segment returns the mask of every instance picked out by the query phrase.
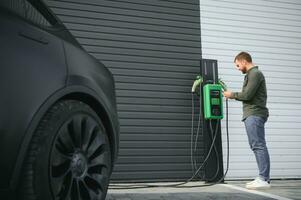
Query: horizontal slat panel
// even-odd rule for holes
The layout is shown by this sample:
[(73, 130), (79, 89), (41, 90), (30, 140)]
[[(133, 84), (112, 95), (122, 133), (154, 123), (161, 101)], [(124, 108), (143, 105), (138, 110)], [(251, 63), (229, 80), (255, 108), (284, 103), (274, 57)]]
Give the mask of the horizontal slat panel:
[[(163, 134), (189, 134), (190, 132), (190, 127), (179, 127), (172, 129), (168, 127), (157, 127), (153, 126), (147, 127), (147, 130), (145, 127), (133, 126), (123, 126), (121, 127), (122, 131), (121, 132), (126, 134), (131, 133), (139, 133), (148, 134), (152, 133)], [(123, 135), (122, 133), (121, 138)]]
[[(250, 6), (252, 6), (253, 10), (256, 11), (262, 12), (266, 12), (266, 9), (269, 8), (269, 12), (274, 13), (283, 14), (288, 15), (297, 16), (300, 14), (298, 12), (293, 14), (292, 15), (291, 11), (296, 10), (300, 10), (300, 4), (297, 0), (293, 0), (273, 1), (273, 3), (263, 2), (259, 0), (260, 1), (245, 2), (244, 4), (240, 4), (239, 6), (241, 10), (250, 10)], [(240, 2), (236, 0), (220, 0), (218, 1), (206, 1), (202, 2), (203, 8), (205, 7), (214, 6), (221, 7), (226, 9), (228, 8), (232, 9)], [(248, 15), (248, 19), (250, 17), (255, 17), (258, 15)], [(283, 17), (279, 17), (280, 20)], [(281, 5), (278, 4), (281, 3)]]
[[(300, 22), (300, 20), (298, 20), (297, 16), (301, 16), (299, 12), (301, 11), (295, 9), (298, 8), (286, 3), (282, 3), (281, 7), (272, 6), (278, 3), (275, 2), (271, 3), (263, 1), (258, 1), (258, 3), (257, 4), (253, 3), (249, 4), (248, 3), (244, 5), (240, 2), (231, 1), (231, 4), (228, 0), (227, 2), (227, 6), (221, 6), (221, 4), (218, 6), (214, 5), (210, 5), (205, 3), (205, 6), (201, 6), (201, 11), (206, 9), (206, 12), (220, 13), (225, 14), (236, 14), (233, 16), (244, 16), (248, 17), (251, 16), (252, 17), (256, 16), (262, 18), (274, 19), (275, 20), (281, 19), (285, 19), (294, 21), (297, 20)], [(263, 9), (267, 9), (274, 8), (274, 13), (273, 11), (269, 12), (265, 12), (267, 11)], [(230, 7), (232, 2), (232, 5), (236, 3), (236, 6), (234, 6)], [(238, 5), (240, 9), (237, 9)], [(252, 8), (254, 9), (250, 9), (250, 5)], [(294, 12), (294, 14), (291, 13)], [(300, 9), (300, 4), (299, 6)], [(292, 11), (290, 12), (287, 11)]]
[[(137, 20), (137, 17), (145, 18), (149, 18), (148, 23), (152, 23), (159, 21), (159, 25), (163, 24), (160, 20), (168, 20), (176, 22), (174, 23), (187, 22), (182, 25), (187, 26), (192, 23), (199, 23), (198, 13), (194, 16), (190, 16), (184, 15), (182, 16), (176, 13), (175, 14), (160, 12), (154, 12), (151, 10), (147, 10), (146, 7), (139, 9), (127, 6), (127, 8), (123, 7), (121, 8), (116, 3), (114, 7), (114, 3), (109, 5), (99, 4), (95, 4), (88, 3), (82, 4), (78, 2), (77, 3), (67, 2), (62, 2), (58, 3), (53, 0), (50, 5), (54, 8), (58, 9), (62, 8), (70, 10), (81, 11), (89, 13), (94, 16), (100, 16), (104, 15), (109, 14), (109, 16), (114, 15), (115, 19), (129, 21), (131, 21), (123, 17), (127, 16), (132, 18), (129, 19)], [(80, 14), (82, 12), (76, 12), (76, 14)], [(111, 19), (109, 18), (101, 18), (104, 19)], [(71, 13), (67, 14), (75, 15)], [(120, 15), (123, 16), (121, 19)]]
[(236, 37), (233, 37), (233, 31), (229, 30), (224, 30), (216, 26), (208, 26), (202, 25), (202, 36), (214, 36), (220, 38), (220, 37), (231, 38), (235, 38), (241, 40), (246, 40), (244, 39), (261, 42), (259, 41), (274, 42), (280, 43), (297, 44), (301, 44), (300, 40), (299, 40), (294, 37), (286, 37), (284, 36), (280, 37), (276, 35), (261, 34), (259, 33), (249, 34), (246, 30), (243, 32), (238, 30), (235, 34)]
[(176, 2), (176, 1), (171, 3), (168, 1), (145, 1), (141, 2), (141, 0), (115, 0), (118, 2), (125, 2), (131, 4), (150, 5), (158, 7), (167, 8), (181, 8), (181, 9), (189, 11), (189, 12), (194, 11), (199, 11), (199, 2), (197, 1), (188, 1), (190, 2), (184, 1), (180, 1)]
[(157, 163), (165, 163), (169, 161), (175, 162), (178, 163), (186, 162), (186, 163), (190, 162), (190, 158), (189, 158), (186, 156), (150, 156), (146, 157), (142, 156), (130, 156), (132, 157), (126, 156), (120, 156), (118, 159), (118, 163), (129, 163), (127, 162), (134, 163), (142, 163), (140, 162), (147, 163), (154, 163), (154, 161)]
[[(78, 20), (71, 18), (70, 20), (68, 17), (64, 17), (67, 26), (75, 36), (79, 38), (83, 38), (92, 39), (96, 41), (100, 39), (113, 40), (119, 41), (142, 42), (153, 44), (162, 44), (173, 45), (171, 44), (177, 45), (197, 47), (196, 41), (200, 38), (196, 35), (186, 34), (182, 34), (179, 32), (174, 33), (155, 30), (154, 31), (150, 30), (146, 30), (142, 28), (135, 27), (131, 24), (127, 24), (123, 23), (116, 27), (108, 26), (113, 23), (109, 22), (108, 25), (99, 23), (87, 23), (81, 24)], [(181, 40), (177, 39), (181, 36)], [(89, 20), (84, 20), (88, 22)], [(93, 22), (95, 20), (91, 20)]]
[[(95, 53), (91, 53), (91, 55), (92, 55), (98, 59), (103, 61), (105, 64), (107, 60), (110, 61), (114, 61), (133, 62), (135, 63), (140, 62), (138, 63), (142, 62), (156, 64), (166, 64), (178, 66), (188, 65), (189, 66), (199, 66), (199, 61), (195, 59), (196, 60), (188, 60), (169, 58), (156, 57), (146, 56), (142, 56), (138, 57), (134, 55), (113, 55), (109, 53), (103, 53), (99, 54)], [(200, 71), (198, 70), (196, 70), (196, 73)]]
[[(300, 2), (294, 0), (286, 1), (271, 1), (257, 0), (242, 3), (238, 0), (206, 0), (201, 2), (201, 24), (203, 57), (219, 60), (219, 76), (227, 83), (229, 88), (233, 91), (240, 91), (242, 86), (244, 75), (237, 71), (234, 65), (233, 60), (236, 54), (243, 50), (251, 53), (253, 60), (263, 72), (266, 78), (268, 97), (268, 106), (270, 114), (269, 120), (266, 124), (266, 138), (271, 158), (271, 172), (272, 178), (281, 177), (301, 177), (300, 162), (301, 148), (300, 144), (301, 140), (300, 136), (301, 106), (301, 67), (300, 69), (301, 39), (300, 35), (301, 27), (301, 6)], [(230, 99), (229, 106), (230, 169), (226, 178), (254, 178), (258, 172), (254, 156), (251, 150), (250, 151), (244, 124), (241, 122), (242, 110), (241, 102), (236, 102)], [(222, 122), (222, 132), (224, 152), (224, 162), (226, 159), (226, 123), (224, 119)]]
[[(174, 44), (169, 45), (163, 44), (153, 44), (145, 43), (145, 41), (137, 41), (137, 37), (135, 42), (133, 41), (126, 42), (122, 41), (109, 41), (111, 40), (105, 38), (97, 40), (82, 38), (84, 39), (79, 39), (79, 42), (85, 47), (87, 47), (85, 49), (93, 48), (93, 46), (98, 47), (100, 46), (105, 47), (111, 47), (123, 49), (149, 50), (156, 51), (167, 52), (184, 53), (182, 54), (188, 53), (195, 54), (195, 50), (200, 48), (195, 47), (195, 48), (191, 47), (177, 46)], [(172, 45), (172, 49), (170, 48)]]
[(115, 47), (113, 48), (109, 47), (91, 46), (85, 46), (85, 48), (88, 52), (93, 53), (97, 53), (101, 54), (102, 53), (113, 52), (118, 55), (122, 55), (137, 56), (137, 57), (142, 56), (146, 56), (160, 58), (167, 58), (183, 60), (191, 60), (196, 59), (194, 60), (199, 60), (199, 54), (197, 53), (186, 53), (182, 52), (180, 53), (176, 52), (164, 51), (156, 49), (148, 50), (144, 49), (140, 49), (120, 48)]
[(188, 165), (184, 163), (185, 164), (177, 163), (173, 163), (167, 164), (161, 163), (155, 164), (157, 163), (150, 163), (146, 164), (133, 164), (129, 165), (125, 164), (118, 164), (120, 165), (116, 166), (116, 170), (120, 172), (130, 172), (149, 171), (167, 171), (171, 169), (173, 170), (171, 171), (185, 171), (189, 172), (191, 170), (191, 166)]
[(121, 138), (127, 145), (136, 143), (142, 141), (146, 141), (146, 143), (151, 143), (156, 142), (160, 143), (165, 142), (171, 142), (169, 141), (185, 143), (189, 141), (190, 141), (191, 137), (190, 136), (192, 135), (185, 133), (181, 134), (170, 133), (168, 134), (159, 132), (155, 133), (156, 132), (151, 133), (147, 133), (147, 134), (143, 132), (138, 133), (124, 132), (123, 133), (121, 137)]
[[(107, 24), (102, 20), (111, 20), (110, 15), (111, 14), (104, 14), (100, 16), (96, 16), (92, 13), (88, 14), (86, 12), (76, 11), (69, 11), (68, 9), (68, 14), (66, 14), (66, 10), (62, 9), (53, 9), (57, 13), (62, 15), (62, 17), (61, 18), (67, 22), (69, 22), (81, 24), (98, 25), (107, 26), (107, 29), (104, 29), (104, 31), (109, 30), (110, 27), (112, 27), (116, 29), (120, 24), (120, 27), (123, 27), (127, 29), (132, 29), (145, 30), (157, 32), (178, 33), (186, 34), (189, 35), (196, 36), (198, 29), (196, 28), (190, 28), (191, 26), (184, 27), (185, 29), (181, 28), (180, 24), (176, 24), (175, 26), (171, 25), (175, 23), (166, 21), (166, 22), (161, 25), (160, 26), (160, 22), (156, 22), (146, 23), (145, 20), (142, 22), (139, 20), (132, 20), (135, 18), (131, 17), (123, 17), (121, 18), (126, 18), (130, 21), (124, 20), (120, 20), (114, 23), (114, 21), (108, 21), (111, 23)], [(110, 25), (109, 24), (112, 24), (113, 22), (114, 26)], [(72, 15), (72, 14), (76, 14), (77, 15)], [(197, 23), (196, 26), (198, 25)]]
[(178, 177), (189, 177), (189, 179), (192, 175), (191, 171), (182, 171), (168, 170), (166, 171), (155, 171), (157, 172), (152, 171), (140, 172), (141, 173), (133, 172), (123, 172), (123, 173), (116, 171), (112, 176), (112, 182), (114, 182), (114, 180), (118, 180), (118, 182), (122, 181), (127, 182), (144, 181), (142, 182), (149, 181), (157, 181), (170, 180), (174, 181), (179, 180), (184, 180)]
[(266, 31), (271, 31), (275, 34), (277, 34), (285, 31), (290, 33), (288, 36), (296, 37), (295, 33), (297, 32), (296, 30), (296, 26), (297, 26), (301, 27), (301, 22), (294, 23), (298, 25), (292, 25), (294, 24), (289, 25), (285, 24), (285, 22), (270, 23), (266, 22), (266, 24), (263, 20), (259, 25), (258, 21), (260, 21), (260, 18), (257, 19), (257, 21), (242, 21), (242, 19), (236, 20), (238, 19), (233, 18), (223, 19), (221, 16), (217, 15), (216, 18), (211, 18), (209, 17), (203, 18), (207, 25), (219, 25), (221, 26), (228, 25), (232, 27), (234, 26), (244, 28), (244, 29), (241, 29), (242, 33), (245, 29), (247, 29), (255, 28), (254, 32), (257, 32), (262, 34), (266, 34), (265, 30)]
[[(191, 78), (195, 78), (195, 72), (198, 72), (199, 70), (199, 66), (191, 65), (175, 65), (171, 66), (167, 64), (161, 64), (143, 63), (144, 62), (139, 63), (129, 62), (131, 63), (126, 62), (114, 61), (106, 61), (107, 66), (115, 66), (115, 68), (118, 68), (123, 69), (121, 68), (128, 69), (151, 69), (154, 71), (158, 71), (177, 72), (182, 72), (191, 74)], [(185, 79), (186, 82), (192, 82), (192, 80), (189, 80)], [(175, 82), (172, 83), (175, 84)], [(140, 83), (142, 82), (137, 82)]]
[[(163, 13), (178, 14), (182, 14), (186, 16), (192, 16), (199, 15), (199, 10), (193, 10), (189, 9), (190, 15), (187, 14), (187, 10), (183, 7), (183, 3), (180, 7), (173, 6), (175, 7), (170, 7), (171, 4), (165, 4), (165, 6), (160, 2), (161, 4), (156, 3), (152, 5), (152, 2), (148, 2), (134, 1), (133, 0), (126, 2), (128, 1), (122, 1), (114, 0), (116, 1), (105, 0), (101, 1), (101, 2), (97, 0), (91, 0), (84, 2), (80, 0), (63, 0), (63, 2), (75, 3), (80, 4), (104, 7), (119, 8), (121, 8), (125, 10), (130, 9), (128, 10), (133, 10), (150, 11), (154, 13)], [(49, 1), (50, 5), (55, 5), (56, 1)]]
[[(137, 149), (122, 149), (119, 154), (121, 157), (124, 156), (162, 156), (183, 156), (190, 157), (190, 149), (187, 148), (186, 150), (184, 149), (167, 149), (163, 151), (161, 150), (163, 149), (145, 149), (142, 151), (137, 151)], [(204, 152), (199, 152), (202, 153)]]

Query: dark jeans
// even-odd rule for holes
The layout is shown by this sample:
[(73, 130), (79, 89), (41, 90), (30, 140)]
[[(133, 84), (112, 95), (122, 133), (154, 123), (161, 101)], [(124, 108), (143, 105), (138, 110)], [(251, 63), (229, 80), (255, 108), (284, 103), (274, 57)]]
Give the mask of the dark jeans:
[(254, 153), (255, 155), (259, 171), (259, 177), (264, 180), (266, 181), (270, 181), (270, 159), (265, 139), (265, 130), (264, 126), (267, 119), (262, 117), (254, 116), (248, 116), (244, 121), (250, 147)]

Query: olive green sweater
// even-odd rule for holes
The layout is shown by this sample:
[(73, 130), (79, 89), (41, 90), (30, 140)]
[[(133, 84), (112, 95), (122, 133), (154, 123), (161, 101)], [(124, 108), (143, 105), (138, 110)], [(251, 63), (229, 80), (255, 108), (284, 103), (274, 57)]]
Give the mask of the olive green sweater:
[(245, 120), (248, 116), (253, 115), (267, 118), (269, 115), (268, 109), (266, 106), (267, 98), (267, 94), (265, 78), (262, 72), (258, 70), (258, 66), (255, 66), (250, 69), (247, 72), (244, 79), (243, 87), (241, 92), (233, 92), (231, 97), (235, 99), (243, 102), (243, 116), (242, 120)]

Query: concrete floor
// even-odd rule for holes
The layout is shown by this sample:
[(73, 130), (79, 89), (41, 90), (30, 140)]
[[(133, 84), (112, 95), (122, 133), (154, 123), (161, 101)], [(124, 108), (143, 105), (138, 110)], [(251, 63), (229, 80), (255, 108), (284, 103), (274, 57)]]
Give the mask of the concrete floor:
[[(291, 199), (297, 200), (301, 200), (301, 180), (272, 180), (271, 185), (273, 186), (269, 189), (264, 191), (264, 192), (279, 196), (284, 197)], [(233, 181), (228, 181), (228, 184), (234, 185), (240, 187), (244, 187), (244, 184), (247, 182)]]
[[(220, 184), (207, 187), (178, 188), (168, 188), (164, 187), (156, 188), (132, 189), (109, 189), (107, 197), (107, 200), (214, 200), (218, 199), (229, 200), (291, 200), (289, 199), (297, 200), (301, 200), (301, 180), (272, 180), (272, 186), (270, 189), (262, 190), (248, 190), (244, 188), (245, 181), (227, 181), (226, 184)], [(204, 185), (204, 182), (194, 182), (187, 185), (192, 186)], [(155, 183), (158, 184), (167, 184), (165, 183)]]

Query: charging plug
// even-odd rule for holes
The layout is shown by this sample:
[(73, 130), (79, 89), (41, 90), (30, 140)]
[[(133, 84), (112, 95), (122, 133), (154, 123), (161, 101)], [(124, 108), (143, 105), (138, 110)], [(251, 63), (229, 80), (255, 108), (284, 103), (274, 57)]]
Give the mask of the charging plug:
[(199, 74), (196, 78), (196, 79), (193, 84), (191, 92), (194, 93), (196, 89), (196, 87), (200, 85), (201, 84), (203, 80), (201, 76)]
[(227, 91), (227, 85), (223, 82), (225, 81), (222, 81), (219, 77), (219, 83), (224, 91)]

